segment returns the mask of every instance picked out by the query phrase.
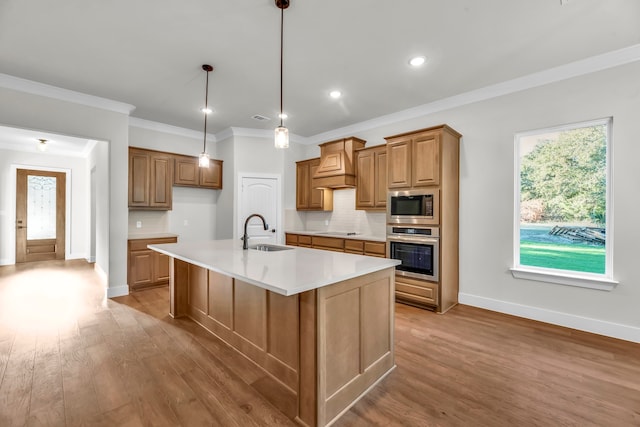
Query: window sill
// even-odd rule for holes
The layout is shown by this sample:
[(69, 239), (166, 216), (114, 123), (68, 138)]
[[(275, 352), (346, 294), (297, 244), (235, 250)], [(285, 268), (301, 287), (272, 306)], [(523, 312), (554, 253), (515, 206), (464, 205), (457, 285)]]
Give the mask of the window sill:
[(599, 275), (585, 274), (558, 273), (552, 272), (546, 269), (541, 269), (518, 267), (514, 267), (510, 269), (514, 278), (531, 280), (585, 288), (607, 291), (612, 291), (619, 282)]

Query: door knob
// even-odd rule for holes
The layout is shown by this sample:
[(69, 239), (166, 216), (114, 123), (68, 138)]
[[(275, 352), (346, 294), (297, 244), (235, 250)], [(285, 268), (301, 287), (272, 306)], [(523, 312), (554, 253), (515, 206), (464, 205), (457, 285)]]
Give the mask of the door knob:
[(276, 229), (272, 229), (271, 232), (274, 233), (276, 232)]

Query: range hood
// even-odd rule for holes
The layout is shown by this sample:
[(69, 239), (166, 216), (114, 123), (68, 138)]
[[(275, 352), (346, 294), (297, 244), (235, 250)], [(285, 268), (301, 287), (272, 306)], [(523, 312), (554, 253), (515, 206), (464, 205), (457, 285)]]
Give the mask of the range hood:
[(312, 184), (313, 188), (329, 188), (334, 189), (351, 188), (355, 187), (355, 152), (357, 149), (364, 148), (365, 141), (354, 137), (350, 137), (334, 141), (327, 142), (319, 145), (321, 150), (320, 164), (312, 178)]

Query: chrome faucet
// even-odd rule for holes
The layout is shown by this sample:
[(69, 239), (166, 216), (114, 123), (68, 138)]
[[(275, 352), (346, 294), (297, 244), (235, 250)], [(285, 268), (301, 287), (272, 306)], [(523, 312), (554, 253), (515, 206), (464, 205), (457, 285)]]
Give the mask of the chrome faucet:
[(264, 230), (268, 230), (269, 227), (265, 220), (263, 216), (259, 214), (250, 214), (245, 221), (244, 228), (244, 233), (242, 238), (243, 242), (243, 250), (249, 249), (248, 248), (248, 243), (249, 237), (247, 232), (247, 228), (249, 221), (252, 217), (259, 217), (262, 221), (264, 228)]

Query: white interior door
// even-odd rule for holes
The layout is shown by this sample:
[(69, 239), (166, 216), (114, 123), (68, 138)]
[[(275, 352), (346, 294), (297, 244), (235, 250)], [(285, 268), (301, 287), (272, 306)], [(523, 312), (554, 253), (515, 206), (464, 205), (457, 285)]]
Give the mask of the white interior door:
[(280, 181), (278, 176), (271, 176), (241, 175), (239, 182), (239, 191), (240, 193), (238, 213), (239, 212), (238, 224), (239, 228), (238, 236), (242, 236), (244, 232), (244, 225), (247, 218), (254, 213), (262, 215), (265, 219), (268, 225), (268, 229), (264, 230), (263, 223), (259, 218), (255, 217), (250, 220), (247, 227), (247, 232), (250, 237), (249, 244), (278, 243), (280, 216)]

